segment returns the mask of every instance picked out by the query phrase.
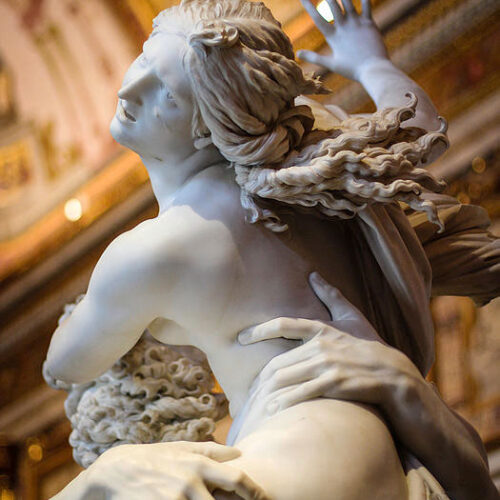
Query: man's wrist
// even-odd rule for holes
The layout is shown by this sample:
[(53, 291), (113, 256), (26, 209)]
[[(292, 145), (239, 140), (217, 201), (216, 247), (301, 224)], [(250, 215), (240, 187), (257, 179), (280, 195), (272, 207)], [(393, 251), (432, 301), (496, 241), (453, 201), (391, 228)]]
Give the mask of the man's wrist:
[(391, 70), (395, 69), (395, 67), (391, 60), (387, 57), (379, 56), (374, 56), (364, 61), (357, 69), (355, 73), (355, 80), (364, 85), (365, 81), (373, 76), (373, 74), (380, 71), (384, 73)]
[(420, 397), (420, 393), (418, 385), (419, 381), (414, 377), (404, 372), (399, 372), (398, 374), (390, 376), (384, 385), (381, 404), (383, 411), (387, 414), (399, 420), (405, 420), (415, 414), (416, 406), (421, 406)]

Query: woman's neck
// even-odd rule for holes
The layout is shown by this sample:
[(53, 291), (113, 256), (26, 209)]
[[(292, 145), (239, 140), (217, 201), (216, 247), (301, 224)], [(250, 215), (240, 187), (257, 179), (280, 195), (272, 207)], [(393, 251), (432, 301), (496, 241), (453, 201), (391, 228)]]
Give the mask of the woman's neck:
[(185, 158), (181, 159), (176, 157), (161, 159), (144, 156), (140, 156), (148, 172), (154, 194), (158, 202), (161, 213), (165, 212), (174, 202), (177, 192), (193, 177), (203, 170), (212, 165), (225, 160), (219, 152), (213, 145), (200, 150), (196, 150), (191, 154)]

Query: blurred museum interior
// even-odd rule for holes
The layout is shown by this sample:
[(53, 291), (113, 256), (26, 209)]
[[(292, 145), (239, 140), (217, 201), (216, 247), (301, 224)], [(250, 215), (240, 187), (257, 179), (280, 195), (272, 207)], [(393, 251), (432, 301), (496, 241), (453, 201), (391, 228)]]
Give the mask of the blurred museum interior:
[[(81, 470), (72, 460), (68, 438), (70, 427), (63, 410), (64, 393), (53, 390), (44, 383), (41, 370), (50, 338), (65, 305), (85, 291), (93, 266), (108, 243), (120, 233), (158, 212), (146, 173), (137, 156), (114, 142), (107, 129), (116, 107), (116, 94), (127, 66), (136, 57), (151, 28), (152, 19), (160, 10), (176, 3), (169, 0), (0, 0), (0, 500), (49, 498)], [(447, 191), (466, 203), (480, 204), (487, 210), (498, 235), (500, 231), (500, 6), (497, 0), (374, 0), (374, 16), (383, 33), (393, 60), (425, 89), (449, 124), (450, 150), (430, 168), (449, 183)], [(436, 362), (430, 375), (445, 401), (475, 425), (487, 447), (493, 474), (500, 480), (500, 298), (478, 310), (468, 298), (442, 297), (432, 300), (436, 331)], [(269, 0), (265, 2), (281, 22), (297, 49), (325, 50), (323, 38), (297, 0)], [(322, 72), (323, 79), (333, 91), (333, 101), (351, 113), (374, 109), (361, 87), (338, 76)]]

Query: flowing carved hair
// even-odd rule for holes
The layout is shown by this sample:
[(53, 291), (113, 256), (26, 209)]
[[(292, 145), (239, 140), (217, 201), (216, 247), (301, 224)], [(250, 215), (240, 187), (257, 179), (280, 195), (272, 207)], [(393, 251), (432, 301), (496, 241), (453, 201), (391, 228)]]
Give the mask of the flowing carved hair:
[(304, 207), (330, 217), (350, 218), (371, 203), (404, 202), (415, 210), (426, 212), (430, 221), (441, 225), (433, 203), (420, 197), (423, 190), (440, 191), (443, 186), (421, 167), (438, 141), (446, 142), (444, 121), (440, 131), (430, 133), (417, 129), (402, 129), (400, 124), (414, 115), (417, 102), (415, 95), (408, 95), (408, 106), (378, 111), (372, 115), (347, 119), (338, 128), (322, 133), (313, 130), (314, 118), (309, 106), (294, 104), (296, 96), (329, 92), (320, 82), (304, 75), (300, 66), (295, 62), (292, 45), (279, 23), (262, 3), (242, 0), (184, 0), (180, 5), (162, 12), (154, 21), (154, 31), (173, 31), (186, 38), (187, 46), (184, 61), (193, 91), (195, 112), (193, 119), (192, 132), (195, 139), (213, 143), (235, 169), (237, 182), (241, 189), (241, 200), (250, 223), (260, 221), (276, 233), (288, 229), (264, 200)]
[[(92, 382), (84, 384), (66, 384), (53, 378), (44, 367), (44, 379), (53, 388), (65, 390), (69, 393), (65, 403), (65, 409), (72, 426), (69, 442), (73, 448), (73, 456), (76, 462), (87, 469), (107, 449), (126, 444), (133, 444), (178, 441), (212, 441), (216, 421), (227, 415), (227, 400), (221, 395), (211, 393), (213, 381), (209, 367), (181, 355), (167, 346), (160, 344), (145, 335), (130, 352), (119, 360), (107, 371)], [(74, 308), (73, 304), (67, 306), (60, 322), (65, 319)]]

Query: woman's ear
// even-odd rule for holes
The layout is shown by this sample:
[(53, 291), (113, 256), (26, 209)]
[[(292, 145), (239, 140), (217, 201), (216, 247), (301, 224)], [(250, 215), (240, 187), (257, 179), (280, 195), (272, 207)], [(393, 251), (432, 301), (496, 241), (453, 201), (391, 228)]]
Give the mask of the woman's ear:
[(211, 136), (206, 136), (208, 137), (203, 137), (195, 139), (194, 143), (194, 147), (198, 150), (204, 149), (206, 147), (212, 144), (213, 144), (212, 141)]

